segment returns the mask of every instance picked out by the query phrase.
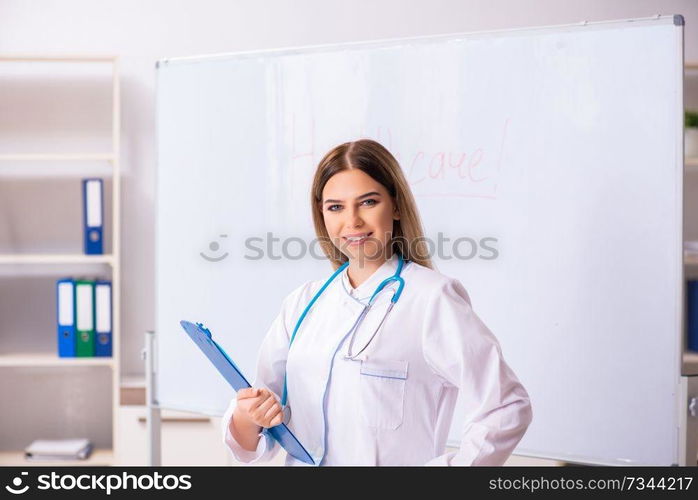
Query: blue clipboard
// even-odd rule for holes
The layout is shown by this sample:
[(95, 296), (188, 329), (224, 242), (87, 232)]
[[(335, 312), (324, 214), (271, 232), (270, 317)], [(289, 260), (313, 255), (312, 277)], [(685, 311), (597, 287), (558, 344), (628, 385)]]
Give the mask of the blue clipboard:
[[(189, 336), (212, 363), (219, 372), (237, 392), (241, 389), (252, 387), (240, 370), (220, 346), (212, 338), (210, 331), (200, 323), (195, 324), (182, 320), (180, 324)], [(314, 461), (307, 451), (285, 424), (283, 423), (262, 431), (271, 435), (289, 454), (307, 464), (315, 465)]]

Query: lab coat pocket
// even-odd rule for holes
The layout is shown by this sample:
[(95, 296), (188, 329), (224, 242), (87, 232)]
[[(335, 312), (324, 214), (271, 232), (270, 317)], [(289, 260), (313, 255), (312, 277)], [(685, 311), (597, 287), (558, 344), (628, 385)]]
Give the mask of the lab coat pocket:
[(361, 397), (362, 411), (366, 424), (370, 427), (393, 430), (398, 428), (402, 423), (403, 419), (404, 393), (408, 370), (408, 362), (401, 360), (364, 360), (361, 364)]

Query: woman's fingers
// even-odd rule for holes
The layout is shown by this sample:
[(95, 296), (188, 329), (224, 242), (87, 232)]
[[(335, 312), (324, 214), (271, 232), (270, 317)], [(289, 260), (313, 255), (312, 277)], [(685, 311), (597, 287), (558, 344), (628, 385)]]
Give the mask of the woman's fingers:
[(249, 388), (245, 388), (238, 391), (237, 395), (237, 399), (239, 400), (253, 398), (258, 396), (259, 390), (260, 389), (250, 387)]
[(260, 404), (253, 410), (255, 417), (261, 420), (269, 409), (276, 403), (276, 401), (273, 395), (270, 395)]
[(275, 396), (271, 391), (265, 388), (245, 388), (237, 392), (237, 400), (249, 400), (244, 404), (247, 408), (246, 412), (255, 424), (265, 427), (272, 427), (281, 423), (283, 416), (282, 408)]
[(250, 388), (239, 390), (238, 395), (238, 400), (245, 400), (243, 399), (251, 400), (246, 402), (248, 410), (250, 413), (260, 405), (264, 402), (270, 393), (268, 390), (264, 389)]
[(271, 427), (279, 424), (283, 416), (281, 405), (277, 403), (270, 408), (265, 415), (263, 419), (265, 426)]

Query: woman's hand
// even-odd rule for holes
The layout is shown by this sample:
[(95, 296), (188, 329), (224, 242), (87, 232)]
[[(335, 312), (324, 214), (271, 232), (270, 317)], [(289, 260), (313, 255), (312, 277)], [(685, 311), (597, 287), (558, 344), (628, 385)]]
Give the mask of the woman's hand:
[(272, 392), (265, 388), (245, 388), (237, 392), (237, 401), (236, 412), (247, 421), (262, 427), (268, 428), (281, 424), (283, 417), (282, 407)]

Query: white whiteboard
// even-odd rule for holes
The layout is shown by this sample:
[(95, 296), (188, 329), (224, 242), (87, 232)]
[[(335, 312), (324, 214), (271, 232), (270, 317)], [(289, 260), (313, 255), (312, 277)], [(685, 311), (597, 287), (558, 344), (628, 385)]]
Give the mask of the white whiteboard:
[[(162, 406), (221, 415), (233, 394), (177, 324), (180, 319), (203, 322), (252, 380), (259, 346), (286, 295), (308, 279), (325, 279), (332, 272), (328, 262), (311, 258), (250, 260), (247, 238), (273, 236), (272, 254), (278, 258), (284, 241), (291, 255), (300, 251), (299, 238), (309, 243), (314, 237), (309, 206), (310, 177), (323, 154), (338, 143), (363, 137), (378, 139), (398, 158), (412, 186), (429, 239), (451, 238), (444, 250), (452, 255), (455, 238), (472, 238), (478, 251), (471, 259), (433, 258), (440, 272), (460, 279), (472, 297), (473, 307), (499, 339), (505, 357), (531, 395), (534, 418), (516, 453), (595, 464), (677, 464), (677, 408), (682, 308), (682, 108), (683, 28), (681, 16), (421, 38), (159, 61), (157, 73), (158, 179), (157, 218), (157, 398)], [(449, 442), (457, 445), (463, 414), (457, 409)], [(457, 246), (463, 258), (472, 253), (468, 239)]]

